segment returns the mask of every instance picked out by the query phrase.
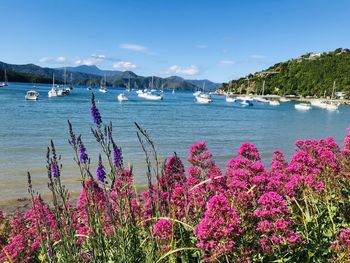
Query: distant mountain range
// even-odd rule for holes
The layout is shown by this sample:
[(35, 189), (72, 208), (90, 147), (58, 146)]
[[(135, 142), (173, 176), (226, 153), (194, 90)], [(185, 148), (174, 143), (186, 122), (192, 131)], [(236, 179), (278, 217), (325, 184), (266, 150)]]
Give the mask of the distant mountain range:
[[(67, 79), (68, 84), (71, 82), (75, 85), (88, 85), (89, 83), (96, 86), (100, 85), (101, 80), (106, 76), (108, 86), (119, 87), (126, 87), (130, 81), (131, 88), (147, 88), (151, 86), (152, 77), (150, 76), (146, 77), (137, 75), (131, 71), (101, 70), (96, 66), (81, 65), (76, 67), (66, 67)], [(55, 75), (55, 83), (64, 83), (64, 68), (55, 68), (41, 67), (34, 64), (17, 65), (0, 62), (0, 82), (3, 78), (3, 72), (6, 68), (8, 81), (13, 82), (51, 83), (53, 74)], [(153, 78), (154, 88), (158, 88), (184, 90), (194, 90), (200, 87), (201, 89), (205, 82), (205, 91), (211, 91), (215, 90), (222, 84), (218, 83), (215, 83), (209, 80), (187, 80), (177, 76), (173, 76), (166, 78), (155, 77)]]

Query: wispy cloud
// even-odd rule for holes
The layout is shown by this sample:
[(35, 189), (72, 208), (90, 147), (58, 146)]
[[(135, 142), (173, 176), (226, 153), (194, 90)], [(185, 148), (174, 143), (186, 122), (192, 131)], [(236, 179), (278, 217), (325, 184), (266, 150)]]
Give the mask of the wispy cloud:
[(249, 56), (251, 57), (249, 58), (258, 59), (262, 59), (266, 58), (266, 56), (259, 54), (254, 54)]
[(174, 66), (169, 67), (167, 71), (164, 72), (167, 74), (176, 74), (186, 76), (193, 76), (201, 74), (199, 68), (195, 65), (191, 65), (188, 67), (181, 67), (177, 65), (172, 65)]
[(233, 60), (227, 60), (229, 59), (225, 60), (221, 60), (219, 63), (223, 65), (231, 65), (235, 63)]
[(150, 51), (148, 47), (142, 45), (136, 44), (126, 43), (122, 43), (124, 44), (120, 44), (119, 47), (120, 48), (128, 50), (145, 54), (149, 55), (153, 55), (157, 53)]
[(204, 44), (197, 44), (195, 47), (199, 49), (203, 49), (208, 48), (208, 46)]
[(114, 62), (113, 64), (113, 68), (123, 69), (125, 70), (129, 70), (137, 68), (137, 65), (131, 62), (125, 61), (120, 61), (118, 62)]
[(57, 57), (44, 57), (40, 59), (39, 60), (40, 63), (53, 64), (61, 64), (67, 62), (67, 59), (65, 57), (61, 56)]

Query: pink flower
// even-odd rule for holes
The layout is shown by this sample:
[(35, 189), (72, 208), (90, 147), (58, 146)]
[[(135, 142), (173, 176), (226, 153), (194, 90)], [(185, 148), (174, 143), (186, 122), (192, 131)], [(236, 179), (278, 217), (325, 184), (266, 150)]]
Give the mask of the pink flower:
[(166, 242), (171, 240), (172, 236), (172, 221), (167, 219), (161, 219), (157, 221), (153, 228), (153, 234), (155, 238), (158, 242)]

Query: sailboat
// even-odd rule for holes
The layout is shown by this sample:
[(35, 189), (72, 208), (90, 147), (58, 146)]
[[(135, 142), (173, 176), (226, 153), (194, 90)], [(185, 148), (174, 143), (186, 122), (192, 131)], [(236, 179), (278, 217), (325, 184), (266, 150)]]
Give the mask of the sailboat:
[(146, 92), (147, 93), (143, 96), (140, 96), (148, 100), (159, 101), (159, 100), (163, 100), (163, 93), (158, 91), (157, 90), (152, 87), (154, 87), (153, 84), (153, 77), (152, 75), (151, 90), (152, 91)]
[(175, 88), (173, 88), (172, 93), (173, 94), (175, 94)]
[(108, 91), (106, 87), (106, 72), (105, 74), (104, 80), (105, 81), (101, 80), (101, 85), (99, 89), (99, 92), (103, 93), (107, 93)]
[(226, 97), (226, 102), (230, 103), (234, 103), (236, 100), (236, 98), (231, 95), (232, 93), (232, 91), (230, 91), (228, 95)]
[(6, 69), (4, 71), (4, 82), (0, 83), (0, 87), (3, 87), (8, 86), (8, 82), (7, 78)]
[(208, 104), (212, 102), (213, 101), (210, 95), (204, 92), (205, 88), (205, 82), (203, 82), (203, 94), (202, 92), (200, 93), (196, 96), (195, 97), (196, 102), (200, 104)]
[[(119, 102), (128, 101), (128, 96), (124, 93), (126, 92), (124, 92), (120, 93), (117, 97), (117, 99)], [(130, 92), (131, 88), (130, 82), (130, 78), (129, 77), (129, 81), (127, 85), (126, 91), (129, 92)]]
[(261, 96), (258, 96), (254, 97), (254, 99), (256, 102), (265, 103), (269, 103), (269, 101), (267, 99), (263, 98), (264, 94), (265, 86), (265, 80), (263, 80), (263, 83), (262, 92)]
[(56, 97), (57, 95), (57, 91), (55, 87), (54, 77), (54, 73), (53, 76), (53, 82), (51, 90), (48, 92), (48, 97)]
[[(326, 109), (331, 111), (335, 111), (338, 110), (338, 106), (340, 105), (333, 102), (328, 102), (330, 103), (326, 103)], [(332, 101), (335, 93), (336, 82), (334, 79), (332, 92), (331, 99)]]

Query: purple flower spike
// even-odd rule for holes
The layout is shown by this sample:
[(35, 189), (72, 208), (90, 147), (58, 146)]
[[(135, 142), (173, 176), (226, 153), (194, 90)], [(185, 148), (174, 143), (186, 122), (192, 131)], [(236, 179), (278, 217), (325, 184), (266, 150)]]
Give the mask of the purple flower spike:
[(101, 116), (98, 109), (97, 108), (95, 102), (95, 97), (93, 93), (92, 94), (91, 102), (92, 104), (91, 109), (91, 113), (93, 120), (95, 124), (100, 125), (102, 122)]
[(88, 154), (86, 153), (86, 149), (83, 143), (80, 138), (80, 137), (78, 138), (79, 144), (80, 160), (83, 164), (87, 164), (88, 160)]
[(121, 151), (118, 147), (117, 145), (113, 144), (113, 148), (114, 162), (115, 167), (118, 168), (120, 166), (121, 156)]
[(104, 182), (104, 181), (106, 177), (105, 170), (104, 172), (104, 167), (102, 163), (102, 159), (100, 154), (99, 157), (99, 161), (98, 166), (96, 172), (97, 179), (102, 182)]
[(55, 163), (51, 163), (51, 171), (52, 175), (56, 178), (60, 177), (60, 172), (57, 164)]

